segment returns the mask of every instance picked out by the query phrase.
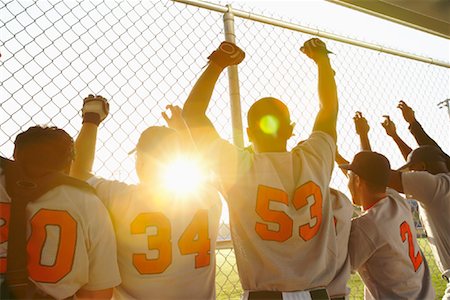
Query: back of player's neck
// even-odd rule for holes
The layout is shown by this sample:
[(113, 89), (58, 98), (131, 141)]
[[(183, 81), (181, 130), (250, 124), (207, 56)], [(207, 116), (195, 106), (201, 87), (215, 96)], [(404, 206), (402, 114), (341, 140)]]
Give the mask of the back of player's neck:
[(256, 145), (254, 144), (253, 146), (255, 153), (277, 152), (287, 152), (286, 145), (287, 144), (280, 144), (272, 143), (274, 144), (266, 145)]
[(379, 202), (379, 201), (383, 199), (387, 196), (385, 192), (383, 193), (375, 193), (367, 195), (364, 199), (363, 208), (364, 210), (368, 210), (369, 209)]

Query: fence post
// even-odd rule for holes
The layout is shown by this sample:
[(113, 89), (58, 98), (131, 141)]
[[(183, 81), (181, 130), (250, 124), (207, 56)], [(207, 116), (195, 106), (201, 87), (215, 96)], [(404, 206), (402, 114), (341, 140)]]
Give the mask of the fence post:
[[(244, 147), (243, 136), (243, 130), (241, 109), (240, 96), (239, 82), (238, 73), (238, 68), (235, 64), (234, 66), (229, 66), (227, 72), (228, 70), (229, 87), (230, 95), (231, 117), (233, 133), (233, 144), (239, 147)], [(227, 5), (228, 11), (225, 13), (223, 18), (224, 22), (224, 26), (225, 40), (232, 43), (235, 43), (234, 18), (232, 11), (231, 5)]]

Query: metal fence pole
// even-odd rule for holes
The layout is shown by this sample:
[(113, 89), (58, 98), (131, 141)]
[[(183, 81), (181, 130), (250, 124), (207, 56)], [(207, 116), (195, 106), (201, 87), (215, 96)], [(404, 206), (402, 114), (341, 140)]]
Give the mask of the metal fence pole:
[[(238, 73), (238, 69), (237, 65), (233, 65), (228, 67), (229, 91), (230, 95), (231, 117), (233, 133), (233, 141), (236, 146), (240, 147), (244, 147), (243, 136), (243, 130), (241, 109), (240, 96), (239, 82)], [(225, 40), (235, 44), (234, 15), (233, 16), (231, 5), (227, 5), (228, 11), (223, 15), (224, 24)]]

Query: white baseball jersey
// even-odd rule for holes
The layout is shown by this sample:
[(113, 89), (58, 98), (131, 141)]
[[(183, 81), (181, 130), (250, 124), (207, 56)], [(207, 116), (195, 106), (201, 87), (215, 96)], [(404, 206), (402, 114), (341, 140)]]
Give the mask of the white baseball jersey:
[(337, 190), (330, 188), (331, 203), (332, 205), (335, 225), (337, 246), (337, 272), (332, 282), (327, 286), (327, 290), (330, 297), (342, 297), (350, 294), (350, 290), (347, 286), (347, 281), (349, 280), (351, 273), (350, 261), (348, 257), (348, 244), (351, 226), (351, 220), (354, 210), (351, 200), (343, 193)]
[(431, 281), (429, 268), (425, 258), (420, 249), (416, 237), (416, 232), (409, 204), (395, 191), (389, 189), (388, 197), (383, 198), (360, 216), (352, 220), (352, 224), (349, 245), (349, 253), (352, 269), (357, 270), (365, 284), (365, 299), (434, 299), (435, 294)]
[[(100, 290), (114, 287), (120, 284), (120, 277), (117, 262), (115, 237), (111, 221), (104, 206), (95, 195), (80, 190), (74, 187), (62, 185), (53, 189), (34, 201), (29, 203), (26, 208), (29, 221), (27, 227), (28, 241), (27, 245), (28, 257), (28, 269), (29, 277), (40, 290), (57, 299), (62, 299), (72, 296), (81, 288), (88, 290)], [(6, 273), (7, 259), (8, 229), (11, 199), (4, 190), (4, 175), (1, 175), (0, 214), (0, 273)]]
[(433, 175), (427, 172), (407, 172), (402, 174), (402, 181), (404, 193), (410, 196), (419, 202), (420, 208), (420, 216), (427, 233), (431, 248), (433, 252), (437, 265), (442, 273), (450, 269), (450, 173)]
[(221, 211), (221, 204), (217, 192), (210, 188), (202, 188), (195, 196), (183, 197), (177, 197), (169, 192), (164, 193), (157, 186), (133, 185), (92, 177), (87, 182), (95, 187), (99, 196), (109, 211), (116, 232), (118, 248), (118, 259), (122, 282), (115, 292), (115, 299), (215, 299), (215, 248)]
[(335, 147), (334, 139), (322, 132), (313, 132), (309, 139), (289, 152), (260, 153), (254, 154), (236, 147), (223, 140), (218, 139), (211, 146), (209, 157), (213, 159), (214, 168), (222, 184), (224, 196), (228, 203), (230, 215), (231, 231), (241, 284), (245, 290), (261, 290), (298, 291), (327, 286), (333, 278), (336, 266), (336, 239), (329, 193), (329, 182), (334, 163)]

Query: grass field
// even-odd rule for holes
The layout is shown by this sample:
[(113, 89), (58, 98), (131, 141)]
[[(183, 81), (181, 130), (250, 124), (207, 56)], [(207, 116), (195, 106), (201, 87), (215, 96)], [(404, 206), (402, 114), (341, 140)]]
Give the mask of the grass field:
[[(217, 299), (239, 299), (242, 291), (238, 276), (234, 252), (232, 249), (223, 249), (217, 251), (216, 260), (217, 260), (216, 281), (216, 287)], [(422, 238), (419, 241), (422, 251), (425, 255), (432, 274), (433, 286), (435, 287), (436, 295), (436, 299), (441, 299), (445, 289), (445, 283), (438, 270), (433, 257), (428, 243), (426, 239)], [(351, 289), (350, 299), (363, 299), (363, 294), (364, 286), (358, 274), (353, 274), (348, 284)]]

